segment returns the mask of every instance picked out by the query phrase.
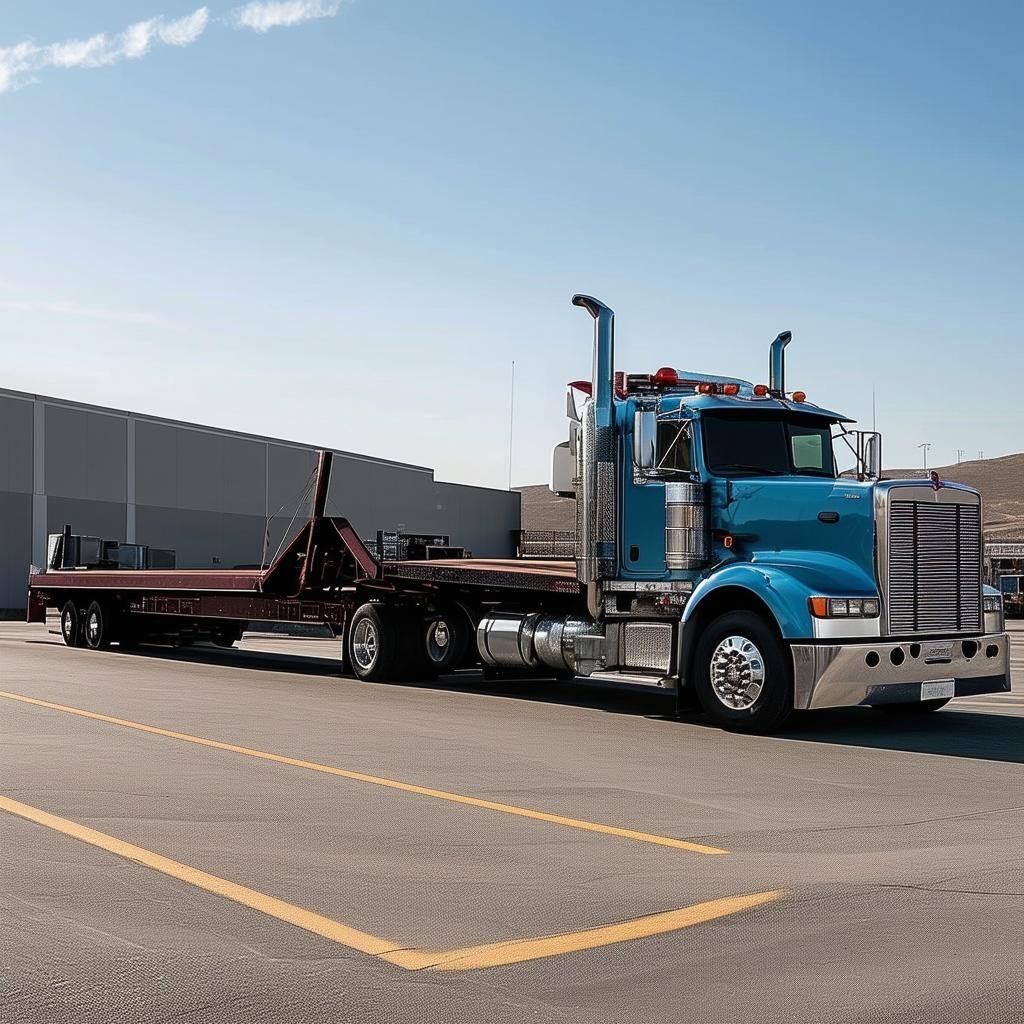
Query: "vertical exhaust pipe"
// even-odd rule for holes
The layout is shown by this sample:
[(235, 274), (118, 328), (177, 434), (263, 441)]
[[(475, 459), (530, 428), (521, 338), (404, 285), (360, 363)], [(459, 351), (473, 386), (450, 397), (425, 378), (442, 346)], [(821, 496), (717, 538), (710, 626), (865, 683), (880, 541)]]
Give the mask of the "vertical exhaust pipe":
[(610, 426), (612, 414), (612, 398), (614, 382), (614, 313), (612, 309), (593, 297), (581, 294), (575, 294), (572, 299), (572, 304), (586, 309), (595, 320), (592, 378), (592, 394), (596, 409), (598, 426)]
[(785, 350), (792, 338), (791, 331), (782, 331), (772, 343), (770, 349), (769, 382), (769, 389), (772, 394), (779, 397), (784, 396), (785, 392)]
[(593, 297), (578, 294), (573, 296), (572, 303), (587, 310), (595, 321), (591, 400), (587, 403), (582, 424), (582, 462), (581, 487), (577, 495), (577, 526), (576, 549), (577, 573), (579, 581), (587, 585), (588, 608), (593, 618), (600, 618), (602, 611), (600, 581), (617, 576), (617, 475), (613, 401), (614, 379), (614, 314), (611, 308)]

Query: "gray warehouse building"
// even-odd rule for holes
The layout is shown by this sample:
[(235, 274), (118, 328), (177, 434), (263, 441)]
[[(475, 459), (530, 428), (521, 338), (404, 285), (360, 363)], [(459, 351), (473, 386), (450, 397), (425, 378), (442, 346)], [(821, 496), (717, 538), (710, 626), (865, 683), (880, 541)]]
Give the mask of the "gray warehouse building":
[[(178, 567), (257, 565), (276, 550), (295, 511), (297, 523), (309, 512), (297, 503), (316, 463), (315, 446), (35, 395), (0, 389), (0, 614), (18, 614), (25, 609), (28, 566), (46, 563), (47, 536), (71, 523), (75, 533), (176, 550)], [(520, 526), (520, 496), (515, 492), (435, 481), (432, 469), (336, 450), (328, 506), (330, 512), (347, 517), (364, 538), (373, 538), (378, 530), (450, 535), (452, 544), (465, 547), (478, 556), (507, 556), (513, 553), (514, 533)]]

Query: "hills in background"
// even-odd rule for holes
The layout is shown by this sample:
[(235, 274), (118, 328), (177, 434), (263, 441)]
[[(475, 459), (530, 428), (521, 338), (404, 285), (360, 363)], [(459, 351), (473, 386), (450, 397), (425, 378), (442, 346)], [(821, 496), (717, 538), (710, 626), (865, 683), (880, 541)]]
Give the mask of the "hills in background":
[[(1024, 536), (1024, 452), (998, 458), (969, 461), (947, 466), (936, 467), (942, 480), (960, 482), (976, 488), (982, 493), (984, 504), (985, 534), (992, 539), (1014, 539)], [(573, 531), (575, 527), (575, 499), (557, 497), (543, 484), (515, 488), (522, 494), (522, 529), (527, 530)], [(915, 479), (927, 477), (923, 469), (897, 469), (886, 469), (884, 476), (890, 479), (906, 478)]]

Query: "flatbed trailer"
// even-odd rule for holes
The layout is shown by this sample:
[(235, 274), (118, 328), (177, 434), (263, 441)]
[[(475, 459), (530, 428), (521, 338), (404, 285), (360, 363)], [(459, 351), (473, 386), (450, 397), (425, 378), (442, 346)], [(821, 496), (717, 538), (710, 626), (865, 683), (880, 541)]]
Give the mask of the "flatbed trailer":
[(29, 581), (28, 621), (45, 621), (47, 607), (60, 609), (62, 634), (69, 645), (101, 648), (113, 643), (126, 648), (145, 641), (187, 643), (205, 639), (229, 647), (239, 639), (247, 623), (254, 621), (326, 626), (341, 637), (361, 606), (375, 605), (377, 618), (394, 617), (394, 623), (374, 623), (394, 636), (400, 657), (388, 659), (388, 674), (403, 676), (435, 673), (458, 667), (472, 656), (474, 623), (484, 614), (485, 607), (529, 594), (531, 607), (546, 601), (559, 608), (580, 604), (581, 592), (574, 562), (509, 559), (464, 559), (380, 561), (369, 551), (346, 518), (324, 515), (333, 455), (322, 450), (317, 464), (312, 515), (266, 569), (199, 569), (149, 570), (90, 568), (32, 571)]

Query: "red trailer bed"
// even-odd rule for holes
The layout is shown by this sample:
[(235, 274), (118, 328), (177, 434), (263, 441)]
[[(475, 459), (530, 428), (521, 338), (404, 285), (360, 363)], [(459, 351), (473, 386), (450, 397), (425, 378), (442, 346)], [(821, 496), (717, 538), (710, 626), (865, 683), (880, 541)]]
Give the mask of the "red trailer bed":
[(456, 559), (450, 560), (407, 561), (383, 563), (382, 579), (409, 580), (478, 586), (539, 590), (578, 595), (580, 587), (574, 562), (508, 559)]

